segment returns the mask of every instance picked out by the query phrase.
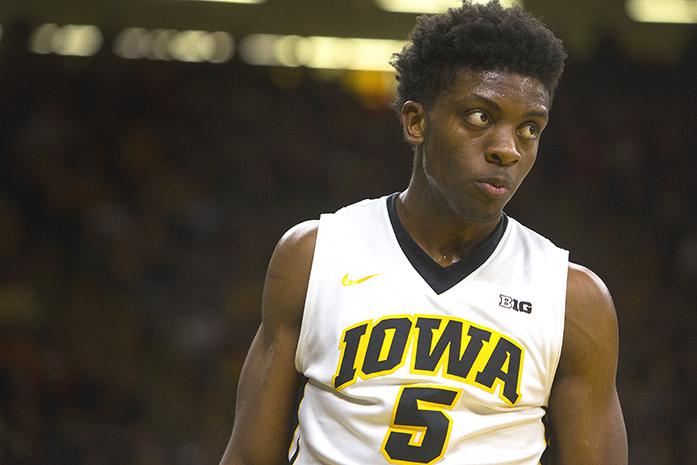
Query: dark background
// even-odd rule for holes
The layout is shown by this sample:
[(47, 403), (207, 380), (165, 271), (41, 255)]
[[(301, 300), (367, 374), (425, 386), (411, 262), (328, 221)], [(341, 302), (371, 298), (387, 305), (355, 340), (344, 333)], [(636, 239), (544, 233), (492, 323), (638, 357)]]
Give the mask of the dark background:
[[(367, 1), (342, 2), (335, 12), (325, 3), (273, 0), (261, 6), (150, 2), (109, 5), (103, 3), (3, 2), (0, 13), (3, 34), (0, 43), (0, 464), (187, 465), (218, 463), (232, 426), (236, 382), (246, 350), (259, 322), (259, 301), (266, 265), (278, 237), (293, 224), (355, 201), (403, 189), (407, 185), (411, 156), (385, 98), (366, 97), (350, 90), (351, 74), (326, 80), (313, 70), (254, 67), (235, 59), (219, 65), (120, 59), (111, 52), (110, 41), (120, 26), (194, 27), (228, 31), (236, 38), (250, 32), (318, 34), (404, 38), (415, 16), (368, 10)], [(507, 212), (571, 251), (571, 259), (595, 270), (611, 288), (618, 311), (621, 336), (619, 387), (629, 433), (631, 465), (697, 464), (697, 307), (697, 153), (695, 25), (634, 24), (624, 16), (621, 2), (555, 3), (530, 2), (529, 9), (548, 18), (551, 27), (566, 41), (572, 54), (541, 147), (537, 165)], [(33, 54), (26, 49), (32, 29), (45, 21), (100, 24), (106, 29), (105, 44), (96, 56), (85, 58)]]

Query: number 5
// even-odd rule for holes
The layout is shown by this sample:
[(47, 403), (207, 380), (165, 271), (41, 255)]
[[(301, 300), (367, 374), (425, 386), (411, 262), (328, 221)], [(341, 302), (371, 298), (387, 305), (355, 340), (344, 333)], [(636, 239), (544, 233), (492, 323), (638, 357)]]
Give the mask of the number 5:
[(432, 464), (443, 456), (449, 439), (452, 426), (452, 420), (445, 410), (452, 409), (463, 390), (440, 386), (411, 385), (402, 387), (398, 396), (391, 423), (383, 442), (381, 451), (389, 462), (399, 464)]

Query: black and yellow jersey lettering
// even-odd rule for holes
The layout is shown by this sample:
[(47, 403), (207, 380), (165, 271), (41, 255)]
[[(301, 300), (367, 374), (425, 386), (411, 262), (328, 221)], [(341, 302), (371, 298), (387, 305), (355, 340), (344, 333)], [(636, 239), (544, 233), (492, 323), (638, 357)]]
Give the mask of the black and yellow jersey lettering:
[(391, 374), (405, 364), (407, 355), (411, 350), (410, 373), (423, 375), (440, 376), (474, 386), (487, 392), (494, 393), (508, 405), (515, 405), (520, 399), (520, 380), (524, 358), (524, 348), (511, 338), (494, 330), (459, 318), (428, 315), (390, 315), (375, 321), (366, 321), (350, 326), (343, 331), (339, 348), (340, 356), (333, 382), (335, 389), (340, 390), (356, 382), (357, 378), (368, 379)]

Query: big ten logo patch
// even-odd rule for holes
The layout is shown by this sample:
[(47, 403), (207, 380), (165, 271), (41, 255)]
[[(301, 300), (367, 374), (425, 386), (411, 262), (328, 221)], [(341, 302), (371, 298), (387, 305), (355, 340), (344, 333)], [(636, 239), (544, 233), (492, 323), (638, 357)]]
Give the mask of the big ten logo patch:
[(532, 306), (531, 302), (524, 301), (520, 301), (516, 299), (506, 295), (500, 294), (499, 306), (503, 308), (510, 309), (520, 312), (530, 314), (532, 311)]

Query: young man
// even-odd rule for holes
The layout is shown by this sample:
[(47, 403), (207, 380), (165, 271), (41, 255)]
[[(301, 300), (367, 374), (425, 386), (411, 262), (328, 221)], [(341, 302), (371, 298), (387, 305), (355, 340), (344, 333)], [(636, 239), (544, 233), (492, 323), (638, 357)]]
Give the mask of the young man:
[(618, 343), (616, 316), (610, 296), (602, 282), (589, 270), (568, 262), (568, 253), (504, 214), (503, 209), (534, 164), (541, 133), (546, 126), (554, 92), (566, 57), (560, 41), (538, 21), (520, 9), (503, 9), (497, 2), (482, 7), (467, 4), (441, 15), (421, 17), (411, 35), (411, 44), (393, 59), (399, 82), (397, 102), (405, 139), (414, 149), (413, 173), (408, 188), (402, 193), (359, 203), (294, 227), (280, 240), (269, 265), (262, 305), (262, 323), (249, 352), (240, 380), (234, 429), (222, 465), (333, 464), (339, 465), (408, 464), (479, 464), (534, 465), (549, 457), (560, 465), (623, 465), (627, 463), (626, 433), (615, 385)]

